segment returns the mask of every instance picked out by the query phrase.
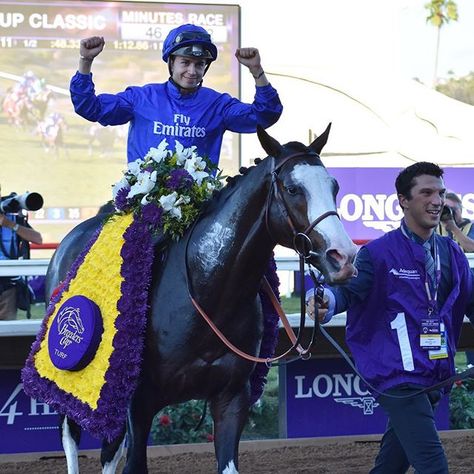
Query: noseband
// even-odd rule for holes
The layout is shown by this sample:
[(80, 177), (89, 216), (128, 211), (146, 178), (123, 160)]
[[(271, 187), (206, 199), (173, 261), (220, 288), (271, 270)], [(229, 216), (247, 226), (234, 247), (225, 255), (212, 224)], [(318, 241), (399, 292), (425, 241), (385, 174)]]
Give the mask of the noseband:
[(265, 220), (267, 232), (272, 236), (269, 220), (269, 210), (272, 198), (274, 198), (280, 212), (286, 220), (293, 234), (293, 247), (300, 257), (307, 259), (312, 256), (318, 256), (318, 253), (314, 251), (313, 245), (309, 235), (312, 230), (322, 221), (326, 218), (332, 215), (339, 217), (336, 211), (327, 211), (319, 216), (302, 231), (297, 230), (285, 201), (282, 197), (280, 189), (278, 185), (279, 179), (278, 175), (280, 170), (291, 160), (295, 158), (308, 155), (308, 153), (299, 152), (286, 157), (276, 165), (273, 157), (274, 166), (272, 172), (272, 179), (266, 202), (265, 211)]

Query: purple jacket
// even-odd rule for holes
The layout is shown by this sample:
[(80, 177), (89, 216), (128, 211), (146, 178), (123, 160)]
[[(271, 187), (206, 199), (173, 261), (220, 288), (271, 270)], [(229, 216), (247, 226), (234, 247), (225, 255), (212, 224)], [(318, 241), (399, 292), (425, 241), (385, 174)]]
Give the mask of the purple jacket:
[(446, 328), (448, 344), (448, 358), (430, 360), (428, 351), (420, 348), (421, 319), (428, 317), (428, 297), (424, 286), (426, 277), (423, 247), (405, 236), (399, 228), (366, 245), (372, 261), (375, 276), (371, 290), (364, 301), (351, 305), (347, 312), (346, 340), (361, 373), (374, 387), (381, 391), (405, 383), (414, 383), (423, 386), (430, 386), (454, 374), (454, 358), (465, 312), (473, 290), (471, 273), (468, 262), (460, 247), (450, 239), (434, 235), (440, 251), (447, 252), (450, 258), (452, 288), (439, 312), (440, 317)]

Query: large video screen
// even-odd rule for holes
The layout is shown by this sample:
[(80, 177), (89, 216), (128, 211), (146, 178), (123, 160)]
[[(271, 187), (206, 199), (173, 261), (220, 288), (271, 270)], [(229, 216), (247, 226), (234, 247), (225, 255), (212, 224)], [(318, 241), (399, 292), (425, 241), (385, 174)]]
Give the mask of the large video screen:
[[(41, 193), (45, 205), (38, 211), (30, 213), (30, 224), (42, 233), (44, 242), (58, 242), (74, 225), (96, 213), (99, 207), (111, 198), (111, 185), (119, 180), (126, 165), (126, 146), (127, 126), (105, 127), (89, 122), (75, 114), (69, 96), (69, 83), (78, 66), (80, 39), (92, 36), (103, 36), (106, 42), (105, 49), (94, 61), (92, 69), (96, 92), (117, 93), (128, 86), (167, 81), (169, 76), (167, 66), (161, 59), (162, 42), (170, 30), (184, 23), (198, 24), (209, 31), (219, 50), (219, 56), (205, 77), (205, 86), (239, 97), (239, 68), (234, 53), (240, 42), (240, 14), (238, 5), (225, 5), (92, 1), (0, 1), (0, 95), (2, 106), (0, 113), (0, 181), (3, 196), (13, 191), (21, 195), (27, 191)], [(226, 173), (234, 174), (239, 166), (239, 140), (237, 135), (229, 133), (224, 138), (220, 164)]]

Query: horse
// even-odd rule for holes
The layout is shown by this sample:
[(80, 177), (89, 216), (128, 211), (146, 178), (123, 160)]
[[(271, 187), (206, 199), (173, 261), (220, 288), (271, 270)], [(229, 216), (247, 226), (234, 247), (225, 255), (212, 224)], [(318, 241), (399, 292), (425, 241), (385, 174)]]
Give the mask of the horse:
[(44, 119), (50, 100), (52, 99), (53, 93), (50, 89), (44, 88), (34, 92), (26, 87), (18, 85), (14, 88), (9, 88), (2, 103), (2, 107), (3, 111), (7, 117), (9, 124), (19, 128), (23, 129), (29, 126), (41, 123)]
[[(214, 425), (214, 441), (218, 473), (238, 473), (238, 450), (241, 433), (247, 420), (251, 404), (249, 379), (256, 366), (254, 362), (238, 355), (222, 342), (198, 313), (190, 298), (191, 293), (215, 325), (242, 351), (253, 356), (258, 355), (263, 331), (263, 317), (259, 291), (264, 274), (277, 244), (292, 248), (300, 238), (299, 247), (308, 247), (307, 261), (319, 269), (329, 284), (342, 283), (356, 274), (353, 262), (357, 248), (345, 231), (336, 212), (337, 181), (328, 173), (319, 156), (329, 134), (330, 126), (307, 147), (299, 142), (280, 143), (259, 126), (257, 133), (261, 144), (268, 156), (235, 177), (209, 201), (194, 225), (190, 227), (179, 241), (168, 243), (166, 261), (155, 253), (150, 292), (150, 305), (141, 374), (129, 406), (127, 425), (123, 435), (110, 442), (103, 441), (101, 460), (104, 473), (114, 473), (124, 447), (126, 430), (128, 446), (124, 473), (147, 473), (147, 439), (154, 415), (167, 405), (198, 399), (208, 400)], [(51, 260), (46, 277), (47, 296), (64, 279), (71, 264), (101, 223), (104, 215), (100, 214), (76, 226), (62, 241)], [(69, 473), (78, 472), (77, 449), (80, 427), (66, 418), (62, 424), (62, 437), (67, 459)]]
[(54, 151), (57, 158), (59, 157), (59, 153), (61, 148), (64, 150), (66, 158), (70, 155), (64, 143), (64, 133), (67, 129), (67, 124), (63, 115), (57, 112), (53, 112), (47, 116), (44, 120), (40, 121), (37, 126), (36, 131), (40, 138), (45, 152)]

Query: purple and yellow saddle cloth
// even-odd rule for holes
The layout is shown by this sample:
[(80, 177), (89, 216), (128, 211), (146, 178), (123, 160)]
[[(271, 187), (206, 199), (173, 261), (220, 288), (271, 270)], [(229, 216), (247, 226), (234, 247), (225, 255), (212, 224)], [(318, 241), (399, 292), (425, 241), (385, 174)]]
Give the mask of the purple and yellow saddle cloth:
[[(112, 218), (98, 231), (75, 261), (59, 291), (52, 297), (40, 330), (22, 372), (25, 393), (48, 404), (58, 412), (69, 417), (94, 436), (103, 439), (114, 440), (124, 429), (128, 406), (139, 376), (143, 353), (145, 327), (148, 310), (148, 292), (151, 281), (151, 268), (154, 256), (152, 237), (147, 224), (130, 214)], [(262, 295), (265, 323), (265, 329), (259, 357), (271, 357), (275, 349), (278, 331), (278, 316), (266, 295)], [(262, 395), (268, 369), (266, 364), (257, 364), (251, 378), (252, 403)], [(279, 290), (275, 264), (272, 260), (267, 276), (274, 290)]]
[(136, 384), (140, 370), (147, 311), (147, 301), (153, 256), (151, 235), (146, 224), (129, 214), (111, 219), (98, 231), (75, 261), (60, 289), (52, 298), (42, 325), (22, 373), (24, 389), (29, 396), (42, 400), (59, 412), (68, 416), (93, 435), (100, 438), (114, 439), (123, 429), (128, 404)]

